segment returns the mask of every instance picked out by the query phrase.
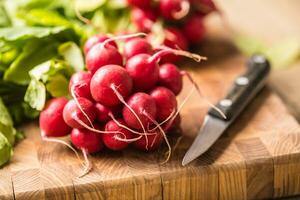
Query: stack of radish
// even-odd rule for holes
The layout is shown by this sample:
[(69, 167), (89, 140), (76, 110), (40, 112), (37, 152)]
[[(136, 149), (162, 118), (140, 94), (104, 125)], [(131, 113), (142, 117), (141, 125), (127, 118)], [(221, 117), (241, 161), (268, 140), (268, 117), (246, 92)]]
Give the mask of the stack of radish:
[[(112, 38), (102, 35), (93, 36), (86, 43), (84, 49), (86, 57), (86, 66), (88, 71), (77, 72), (71, 78), (69, 87), (72, 99), (68, 100), (63, 97), (50, 100), (40, 115), (40, 126), (43, 139), (50, 141), (63, 142), (54, 138), (71, 134), (71, 143), (77, 148), (83, 151), (84, 155), (98, 152), (105, 146), (109, 149), (116, 151), (125, 149), (130, 143), (137, 149), (145, 151), (152, 151), (158, 148), (164, 139), (170, 149), (167, 134), (172, 127), (177, 126), (180, 120), (178, 113), (176, 97), (182, 89), (182, 77), (186, 72), (181, 71), (172, 63), (159, 64), (162, 56), (173, 54), (179, 56), (187, 56), (199, 62), (203, 57), (185, 51), (162, 47), (154, 51), (148, 41), (140, 36), (145, 34), (138, 34), (118, 36)], [(115, 40), (125, 40), (121, 53)]]
[[(127, 0), (128, 4), (132, 6), (131, 13), (131, 20), (139, 32), (152, 33), (154, 36), (156, 31), (154, 27), (157, 24), (163, 24), (163, 29), (158, 32), (160, 38), (163, 34), (164, 37), (161, 43), (171, 48), (178, 48), (186, 51), (190, 45), (199, 44), (203, 40), (205, 33), (205, 27), (203, 21), (207, 14), (217, 10), (215, 5), (212, 0), (141, 0)], [(173, 56), (166, 59), (169, 61), (179, 60)]]

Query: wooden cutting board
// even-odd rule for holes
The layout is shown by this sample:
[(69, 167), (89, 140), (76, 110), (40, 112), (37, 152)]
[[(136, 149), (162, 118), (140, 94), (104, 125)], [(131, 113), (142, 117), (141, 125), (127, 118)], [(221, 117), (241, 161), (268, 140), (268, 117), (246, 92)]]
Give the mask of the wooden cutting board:
[[(19, 143), (16, 147), (14, 156), (10, 164), (0, 170), (0, 199), (126, 199), (245, 199), (262, 199), (300, 194), (300, 132), (299, 125), (287, 111), (281, 101), (267, 86), (240, 117), (209, 151), (186, 167), (181, 167), (181, 161), (192, 140), (186, 137), (182, 139), (173, 153), (170, 161), (163, 165), (159, 164), (165, 159), (164, 155), (167, 149), (165, 144), (158, 152), (150, 153), (143, 153), (130, 149), (123, 152), (112, 152), (104, 151), (92, 157), (94, 167), (91, 173), (82, 178), (75, 177), (80, 173), (80, 165), (75, 156), (67, 149), (60, 145), (41, 142), (37, 124), (30, 124), (24, 127), (27, 138)], [(187, 63), (186, 67), (193, 75), (207, 97), (215, 102), (225, 95), (235, 77), (245, 70), (244, 66), (245, 58), (236, 54), (219, 58), (204, 63), (196, 64)], [(201, 124), (203, 117), (208, 108), (204, 101), (194, 94), (182, 111), (182, 131), (184, 135), (194, 137)], [(192, 87), (187, 81), (184, 90), (179, 99), (183, 98)], [(174, 147), (177, 138), (175, 132), (170, 141)]]

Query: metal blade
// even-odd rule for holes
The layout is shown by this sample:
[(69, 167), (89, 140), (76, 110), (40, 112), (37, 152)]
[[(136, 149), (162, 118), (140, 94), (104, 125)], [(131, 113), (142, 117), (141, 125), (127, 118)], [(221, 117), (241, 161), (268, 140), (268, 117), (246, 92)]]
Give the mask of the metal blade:
[(204, 120), (204, 124), (200, 130), (193, 143), (189, 149), (188, 150), (183, 159), (182, 164), (183, 166), (189, 163), (208, 150), (221, 135), (224, 131), (230, 124), (232, 120), (228, 121), (224, 121), (210, 115), (207, 115)]

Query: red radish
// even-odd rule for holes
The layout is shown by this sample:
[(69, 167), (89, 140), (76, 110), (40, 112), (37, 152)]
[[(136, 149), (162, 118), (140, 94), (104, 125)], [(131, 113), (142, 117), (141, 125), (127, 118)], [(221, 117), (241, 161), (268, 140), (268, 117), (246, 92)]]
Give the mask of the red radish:
[(156, 105), (154, 99), (146, 93), (139, 92), (134, 94), (127, 99), (127, 102), (128, 106), (133, 110), (131, 110), (127, 107), (123, 107), (123, 118), (126, 123), (129, 127), (140, 130), (145, 128), (142, 127), (147, 127), (151, 125), (152, 121), (148, 118), (151, 117), (152, 119), (156, 119), (156, 115), (157, 111)]
[(166, 132), (168, 133), (171, 131), (169, 130), (174, 130), (180, 128), (181, 118), (182, 117), (178, 114), (173, 120), (171, 120), (163, 127)]
[[(65, 105), (63, 112), (63, 118), (66, 123), (70, 126), (74, 128), (81, 128), (85, 127), (80, 123), (84, 123), (86, 125), (91, 126), (91, 123), (95, 120), (96, 116), (96, 112), (93, 103), (89, 100), (85, 98), (81, 97), (77, 97), (79, 98), (71, 100)], [(80, 106), (77, 105), (79, 104)]]
[(104, 43), (100, 43), (95, 45), (94, 45), (88, 52), (86, 56), (86, 65), (87, 69), (93, 73), (93, 74), (100, 68), (106, 65), (113, 64), (122, 66), (123, 64), (123, 58), (122, 56), (116, 48), (108, 44), (105, 45)]
[(152, 50), (152, 48), (150, 44), (146, 39), (142, 38), (132, 38), (132, 39), (126, 42), (124, 46), (123, 55), (124, 55), (126, 59), (128, 59), (138, 54), (144, 54), (142, 53), (149, 54), (150, 54)]
[(95, 107), (97, 112), (97, 120), (100, 122), (106, 122), (110, 120), (112, 118), (108, 115), (111, 114), (116, 117), (118, 117), (122, 111), (122, 107), (121, 106), (113, 107), (108, 107), (103, 105), (99, 103), (96, 103)]
[(133, 141), (133, 146), (138, 149), (144, 151), (152, 151), (158, 149), (163, 140), (163, 135), (159, 132), (154, 133), (156, 134), (149, 135), (145, 135), (143, 136), (138, 140), (134, 142)]
[[(188, 48), (188, 42), (184, 34), (178, 29), (174, 27), (170, 27), (165, 29), (165, 38), (163, 42), (164, 45), (171, 48), (176, 49), (187, 50)], [(170, 55), (165, 55), (161, 60), (162, 63), (170, 62), (173, 63), (178, 62), (180, 59), (180, 57), (175, 55), (169, 54)]]
[(131, 11), (131, 20), (138, 30), (138, 31), (145, 32), (147, 33), (151, 31), (153, 26), (157, 19), (157, 16), (153, 10), (149, 9), (147, 9), (133, 8)]
[(108, 39), (101, 43), (94, 45), (87, 54), (86, 57), (86, 61), (87, 69), (93, 73), (93, 74), (100, 68), (106, 65), (113, 64), (121, 66), (123, 65), (123, 58), (118, 49), (108, 44), (111, 42), (117, 40), (126, 40), (130, 38), (138, 37), (147, 35), (144, 33), (137, 33), (133, 34), (116, 36), (112, 38)]
[(182, 75), (181, 75), (179, 70), (175, 65), (170, 63), (166, 63), (166, 64), (161, 65), (159, 69), (159, 79), (158, 84), (162, 86), (164, 86), (171, 90), (175, 95), (177, 95), (181, 92), (183, 85)]
[(90, 91), (90, 83), (92, 76), (93, 75), (89, 72), (86, 72), (82, 71), (74, 74), (72, 76), (69, 83), (69, 89), (70, 93), (75, 95), (75, 97), (83, 97), (92, 100), (91, 94)]
[[(125, 149), (128, 145), (130, 143), (125, 140), (129, 140), (133, 138), (133, 134), (129, 131), (119, 126), (118, 125), (115, 121), (111, 120), (105, 126), (105, 131), (111, 132), (116, 131), (116, 133), (103, 134), (103, 141), (106, 147), (112, 150), (116, 150), (114, 151)], [(125, 122), (121, 119), (117, 119), (118, 122), (123, 125), (126, 126)]]
[(165, 37), (166, 37), (164, 41), (164, 45), (165, 45), (171, 48), (178, 49), (178, 48), (182, 50), (187, 50), (188, 48), (188, 43), (184, 34), (178, 29), (174, 27), (169, 27), (165, 29)]
[(132, 79), (128, 73), (123, 67), (116, 65), (106, 65), (98, 70), (94, 75), (91, 80), (90, 88), (92, 96), (95, 100), (96, 101), (104, 105), (105, 106), (115, 106), (121, 104), (120, 100), (111, 87), (115, 87), (122, 97), (126, 97), (131, 94), (133, 82), (132, 84)]
[(181, 19), (186, 16), (189, 12), (190, 8), (190, 2), (187, 0), (160, 0), (159, 2), (159, 6), (160, 12), (163, 17), (168, 20), (176, 20)]
[[(99, 34), (97, 35), (92, 36), (85, 42), (84, 46), (84, 50), (85, 56), (91, 48), (96, 44), (101, 43), (108, 39), (109, 39), (109, 37), (105, 35)], [(115, 47), (116, 48), (117, 48), (117, 44), (113, 41), (112, 40), (109, 44)]]
[(189, 41), (194, 44), (194, 43), (198, 43), (202, 41), (205, 35), (205, 28), (203, 23), (203, 19), (202, 15), (197, 14), (195, 15), (194, 15), (190, 18), (187, 21), (184, 25), (183, 29), (186, 36)]
[(190, 2), (194, 5), (196, 10), (200, 11), (202, 15), (204, 15), (208, 14), (213, 11), (217, 11), (217, 10), (216, 6), (212, 0), (190, 0)]
[(99, 152), (103, 147), (102, 136), (103, 135), (86, 129), (73, 129), (71, 133), (71, 139), (72, 143), (75, 147), (79, 149), (84, 150), (88, 153), (94, 153)]
[(63, 111), (65, 106), (68, 102), (67, 98), (61, 97), (59, 98), (54, 98), (48, 101), (45, 107), (41, 113), (40, 115), (39, 122), (40, 130), (41, 128), (42, 137), (60, 137), (68, 135), (71, 131), (71, 127), (70, 127), (64, 122), (63, 117)]
[(173, 92), (170, 90), (164, 87), (157, 87), (152, 90), (151, 90), (149, 94), (155, 101), (157, 109), (157, 116), (156, 118), (159, 122), (163, 121), (169, 117), (177, 108), (177, 103), (176, 98)]
[(134, 56), (128, 60), (125, 67), (127, 71), (133, 79), (134, 85), (135, 90), (140, 91), (144, 91), (150, 89), (157, 83), (159, 76), (159, 67), (155, 58), (155, 60), (148, 54), (139, 54), (135, 56)]
[(140, 91), (144, 91), (150, 89), (156, 84), (159, 79), (159, 68), (158, 63), (163, 56), (172, 54), (173, 55), (178, 55), (192, 58), (198, 62), (199, 62), (203, 59), (207, 59), (204, 57), (202, 57), (196, 54), (193, 54), (185, 51), (173, 49), (166, 47), (162, 47), (160, 51), (156, 52), (155, 54), (151, 56), (147, 54), (139, 54), (129, 59), (126, 64), (126, 69), (132, 78), (134, 83), (135, 90)]
[(147, 8), (151, 7), (151, 1), (153, 0), (127, 0), (127, 3), (132, 6), (142, 8)]

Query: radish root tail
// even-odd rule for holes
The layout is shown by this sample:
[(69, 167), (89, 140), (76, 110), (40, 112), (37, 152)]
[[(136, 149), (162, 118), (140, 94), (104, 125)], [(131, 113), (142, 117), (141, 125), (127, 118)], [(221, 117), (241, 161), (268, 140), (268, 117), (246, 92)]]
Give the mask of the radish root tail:
[(120, 40), (125, 40), (130, 38), (139, 37), (143, 37), (147, 35), (148, 34), (142, 33), (141, 32), (139, 33), (130, 34), (124, 35), (116, 36), (108, 39), (103, 42), (102, 43), (103, 47), (107, 44), (113, 41)]
[[(171, 119), (172, 119), (172, 118), (176, 112), (176, 109), (174, 109), (168, 117), (163, 121), (159, 123), (159, 127), (160, 126), (161, 126), (166, 123)], [(155, 126), (155, 127), (149, 130), (150, 129), (147, 129), (151, 132), (157, 129), (158, 127), (158, 126)]]
[[(165, 160), (166, 161), (164, 161), (160, 164), (164, 164), (169, 161), (169, 160), (171, 156), (172, 148), (169, 142), (165, 132), (162, 128), (158, 123), (158, 122), (151, 117), (147, 112), (143, 112), (144, 115), (149, 118), (152, 122), (153, 123), (157, 126), (164, 138), (168, 147), (167, 156)], [(152, 141), (154, 142), (156, 138)], [(153, 144), (154, 143), (150, 144), (153, 145)]]
[[(89, 117), (88, 116), (82, 108), (79, 102), (78, 101), (77, 97), (75, 93), (75, 87), (77, 86), (81, 86), (79, 85), (73, 85), (71, 88), (71, 94), (75, 101), (78, 107), (85, 117), (89, 122), (91, 126), (92, 127), (94, 128), (93, 124)], [(83, 85), (86, 83), (81, 84)]]
[(197, 54), (182, 50), (178, 49), (173, 49), (169, 47), (165, 46), (161, 46), (156, 49), (160, 50), (150, 57), (150, 62), (158, 62), (162, 56), (169, 54), (173, 54), (178, 56), (182, 56), (190, 58), (196, 61), (197, 62), (201, 62), (203, 60), (207, 60), (207, 57), (201, 56)]
[(58, 143), (64, 145), (70, 149), (70, 150), (74, 152), (77, 158), (80, 162), (83, 166), (84, 165), (83, 162), (80, 157), (78, 153), (71, 145), (66, 142), (65, 141), (54, 138), (47, 137), (42, 134), (44, 133), (40, 134), (42, 135), (42, 140), (48, 142)]
[(88, 174), (91, 170), (92, 168), (92, 164), (88, 158), (88, 154), (86, 150), (85, 149), (81, 149), (84, 159), (85, 163), (85, 166), (82, 172), (78, 177), (79, 178), (81, 178)]
[(182, 75), (187, 77), (192, 84), (193, 84), (196, 89), (198, 94), (199, 94), (200, 98), (203, 98), (209, 106), (213, 108), (215, 110), (225, 119), (227, 119), (226, 115), (217, 107), (204, 96), (200, 89), (198, 85), (193, 79), (191, 75), (186, 71), (181, 71), (181, 73)]
[(112, 85), (111, 88), (114, 92), (120, 101), (131, 111), (138, 121), (142, 128), (144, 134), (146, 138), (146, 148), (148, 151), (148, 138), (146, 136), (146, 131), (144, 126), (140, 119), (136, 113), (126, 102), (123, 97), (118, 91), (116, 86), (114, 85)]

